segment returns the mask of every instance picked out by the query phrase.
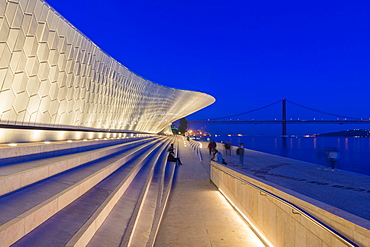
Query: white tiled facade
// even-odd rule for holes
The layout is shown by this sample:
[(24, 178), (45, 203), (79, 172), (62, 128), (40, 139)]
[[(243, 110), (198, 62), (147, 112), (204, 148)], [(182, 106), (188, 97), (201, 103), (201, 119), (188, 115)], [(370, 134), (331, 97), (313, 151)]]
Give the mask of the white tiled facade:
[(15, 125), (48, 126), (105, 129), (114, 129), (156, 133), (168, 128), (172, 122), (214, 103), (214, 97), (203, 93), (181, 90), (165, 87), (146, 80), (130, 71), (121, 64), (106, 54), (54, 10), (46, 2), (39, 0), (0, 0), (0, 123)]

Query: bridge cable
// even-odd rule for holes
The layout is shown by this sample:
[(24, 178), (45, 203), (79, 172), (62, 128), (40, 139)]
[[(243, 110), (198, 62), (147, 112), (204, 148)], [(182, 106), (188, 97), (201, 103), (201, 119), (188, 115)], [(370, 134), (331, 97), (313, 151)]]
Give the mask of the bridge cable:
[(347, 118), (351, 119), (362, 120), (361, 118), (353, 117), (349, 117), (341, 115), (329, 113), (324, 111), (319, 110), (312, 108), (296, 103), (289, 100), (286, 101), (292, 104), (309, 110), (318, 112), (320, 113), (329, 115), (343, 118)]
[(281, 103), (281, 100), (275, 102), (262, 107), (257, 108), (249, 111), (237, 114), (221, 117), (209, 119), (210, 120), (216, 120), (220, 119), (233, 117), (242, 115), (250, 113), (256, 111), (263, 109), (278, 103)]

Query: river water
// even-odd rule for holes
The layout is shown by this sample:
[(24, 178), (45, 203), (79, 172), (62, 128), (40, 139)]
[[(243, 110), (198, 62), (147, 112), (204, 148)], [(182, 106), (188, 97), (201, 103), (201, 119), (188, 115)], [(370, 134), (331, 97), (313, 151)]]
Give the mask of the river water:
[(286, 157), (318, 164), (325, 166), (331, 167), (331, 166), (326, 156), (326, 148), (338, 147), (339, 154), (339, 158), (335, 165), (335, 168), (363, 174), (370, 176), (370, 138), (340, 137), (288, 137), (284, 138), (280, 137), (264, 137), (260, 136), (256, 137), (249, 136), (237, 137), (220, 136), (211, 138), (217, 142), (228, 141), (236, 146), (243, 141), (245, 148)]

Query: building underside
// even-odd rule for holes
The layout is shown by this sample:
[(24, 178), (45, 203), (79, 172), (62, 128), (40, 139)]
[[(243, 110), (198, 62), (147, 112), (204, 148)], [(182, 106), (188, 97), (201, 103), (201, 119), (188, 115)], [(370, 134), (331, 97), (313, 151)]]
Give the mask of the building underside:
[[(203, 93), (176, 89), (163, 86), (147, 80), (130, 71), (123, 65), (106, 54), (45, 2), (40, 0), (22, 0), (16, 1), (0, 0), (0, 123), (4, 130), (0, 142), (6, 142), (11, 140), (15, 133), (6, 132), (6, 127), (13, 128), (33, 128), (48, 129), (49, 133), (54, 133), (53, 130), (109, 131), (139, 133), (170, 133), (170, 126), (172, 122), (199, 110), (213, 103), (215, 99), (211, 96)], [(53, 138), (51, 134), (47, 138), (62, 139), (66, 137), (56, 131)], [(39, 141), (47, 137), (27, 138), (22, 141)]]

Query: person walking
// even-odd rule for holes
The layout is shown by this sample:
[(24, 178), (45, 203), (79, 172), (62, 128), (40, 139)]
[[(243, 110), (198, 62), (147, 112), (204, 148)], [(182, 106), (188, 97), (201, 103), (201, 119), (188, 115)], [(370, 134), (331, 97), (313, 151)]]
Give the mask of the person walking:
[(216, 144), (213, 140), (209, 142), (208, 147), (209, 151), (209, 155), (213, 154), (212, 153), (212, 150), (216, 148)]
[(333, 149), (329, 150), (328, 154), (328, 158), (330, 162), (331, 163), (332, 171), (334, 171), (335, 164), (339, 156), (338, 149), (336, 148), (331, 148)]
[(237, 147), (236, 153), (239, 157), (239, 161), (243, 169), (244, 157), (244, 144), (242, 143), (240, 143), (238, 149)]
[(229, 142), (225, 142), (224, 146), (225, 148), (225, 155), (231, 155), (231, 143)]

